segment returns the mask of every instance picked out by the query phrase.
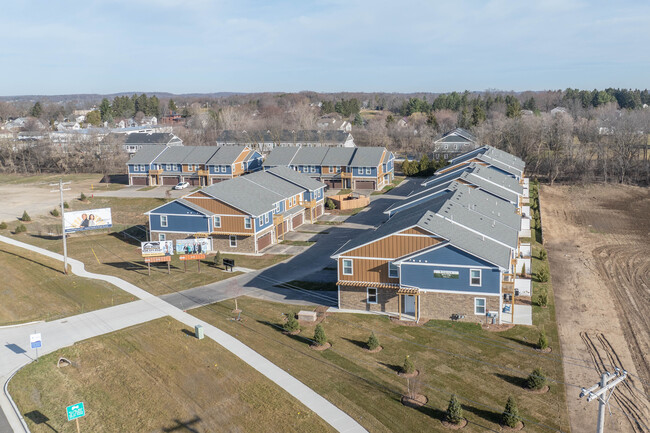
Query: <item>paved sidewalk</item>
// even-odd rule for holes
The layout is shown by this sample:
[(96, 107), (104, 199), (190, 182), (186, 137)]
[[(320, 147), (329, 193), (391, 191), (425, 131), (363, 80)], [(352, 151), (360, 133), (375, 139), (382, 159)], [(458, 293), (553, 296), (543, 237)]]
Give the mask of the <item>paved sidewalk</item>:
[[(44, 349), (47, 353), (69, 345), (77, 341), (117, 330), (138, 323), (142, 323), (154, 318), (168, 315), (190, 327), (200, 324), (204, 326), (204, 334), (215, 341), (284, 389), (337, 430), (343, 432), (366, 432), (364, 428), (348, 415), (295, 378), (238, 340), (215, 327), (192, 316), (132, 284), (113, 276), (96, 274), (85, 271), (83, 262), (73, 259), (67, 259), (75, 275), (106, 281), (141, 299), (135, 302), (89, 313), (38, 326), (43, 335)], [(20, 327), (0, 330), (0, 338), (4, 345), (0, 350), (0, 359), (4, 360), (0, 367), (0, 377), (4, 387), (13, 372), (32, 361), (27, 351), (21, 348), (25, 345), (24, 335), (33, 331), (35, 325), (28, 325), (24, 328)], [(0, 235), (0, 241), (16, 246), (62, 261), (61, 255)], [(11, 426), (15, 432), (25, 431), (15, 411), (6, 409), (7, 400), (1, 406)], [(8, 397), (3, 392), (0, 396), (0, 403)], [(12, 361), (6, 361), (6, 371), (4, 361), (8, 355)], [(49, 329), (45, 334), (42, 329)]]

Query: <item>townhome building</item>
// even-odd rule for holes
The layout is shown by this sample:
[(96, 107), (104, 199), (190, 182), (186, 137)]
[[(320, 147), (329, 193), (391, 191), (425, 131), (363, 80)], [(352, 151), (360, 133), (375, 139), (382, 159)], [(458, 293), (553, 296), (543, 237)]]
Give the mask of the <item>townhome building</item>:
[(137, 133), (127, 134), (124, 140), (123, 147), (128, 154), (132, 155), (144, 147), (161, 145), (164, 146), (183, 146), (183, 141), (178, 137), (172, 133), (166, 132), (143, 132)]
[(444, 134), (433, 143), (432, 155), (433, 159), (441, 159), (448, 160), (478, 148), (478, 141), (475, 135), (463, 128), (457, 128)]
[(253, 130), (249, 131), (245, 130), (240, 131), (234, 130), (224, 130), (217, 139), (217, 145), (245, 145), (264, 153), (269, 152), (277, 147), (293, 147), (297, 146), (310, 147), (347, 147), (351, 148), (356, 147), (352, 134), (346, 130), (281, 130), (277, 131), (265, 130)]
[(324, 194), (325, 185), (305, 175), (296, 172), (286, 167), (278, 167), (264, 172), (260, 171), (213, 184), (183, 197), (156, 208), (148, 212), (150, 240), (173, 240), (197, 237), (208, 237), (212, 239), (212, 246), (214, 251), (245, 253), (258, 253), (282, 240), (287, 232), (294, 230), (306, 222), (314, 222), (323, 214)]
[(329, 187), (338, 189), (345, 188), (364, 190), (379, 190), (391, 183), (394, 177), (394, 155), (383, 147), (331, 148), (297, 147), (285, 147), (283, 148), (276, 148), (269, 154), (264, 163), (264, 169), (280, 166), (285, 166), (323, 182)]
[(127, 163), (129, 179), (129, 185), (164, 185), (171, 186), (181, 182), (186, 182), (194, 186), (206, 186), (259, 170), (262, 166), (262, 157), (260, 153), (244, 146), (185, 146), (179, 147), (157, 146), (147, 146), (139, 150)]

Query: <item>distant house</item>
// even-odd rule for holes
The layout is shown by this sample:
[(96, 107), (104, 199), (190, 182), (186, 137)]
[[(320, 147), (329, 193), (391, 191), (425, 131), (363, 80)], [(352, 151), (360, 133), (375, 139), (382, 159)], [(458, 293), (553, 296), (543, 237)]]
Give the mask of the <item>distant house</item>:
[(317, 122), (317, 127), (322, 130), (323, 129), (333, 129), (347, 132), (351, 132), (352, 126), (349, 121), (345, 120), (339, 115), (335, 113), (326, 115), (322, 116)]
[(56, 126), (57, 131), (75, 130), (79, 130), (81, 125), (77, 122), (59, 122)]
[(285, 130), (274, 132), (269, 130), (265, 131), (246, 131), (224, 130), (217, 139), (217, 145), (230, 145), (234, 144), (250, 146), (262, 152), (268, 152), (277, 147), (303, 146), (304, 147), (346, 147), (351, 148), (356, 147), (352, 135), (348, 132), (340, 130), (326, 130), (322, 131), (318, 130)]
[(148, 126), (157, 125), (158, 122), (156, 117), (154, 116), (145, 116), (140, 123), (142, 125)]
[(313, 178), (323, 182), (332, 188), (347, 188), (371, 190), (379, 190), (392, 182), (394, 175), (394, 155), (383, 147), (330, 148), (316, 147), (286, 147), (274, 149), (268, 156), (264, 164), (264, 170), (279, 166), (286, 166), (296, 171), (307, 174)]
[(462, 128), (457, 128), (446, 133), (433, 143), (433, 159), (438, 159), (442, 158), (446, 160), (450, 159), (478, 148), (477, 138), (470, 132)]
[(140, 133), (128, 134), (124, 143), (124, 149), (130, 154), (134, 154), (145, 146), (154, 146), (158, 145), (167, 146), (182, 146), (183, 144), (182, 140), (178, 137), (171, 133), (159, 133), (155, 132), (153, 133)]

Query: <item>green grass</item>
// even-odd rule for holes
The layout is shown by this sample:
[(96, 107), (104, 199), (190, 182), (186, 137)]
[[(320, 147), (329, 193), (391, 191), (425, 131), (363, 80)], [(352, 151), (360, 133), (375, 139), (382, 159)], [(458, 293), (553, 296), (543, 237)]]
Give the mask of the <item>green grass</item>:
[(127, 302), (133, 299), (131, 295), (107, 283), (83, 278), (72, 275), (64, 276), (63, 271), (63, 264), (56, 260), (15, 247), (0, 242), (0, 269), (2, 269), (4, 282), (0, 290), (1, 299), (0, 306), (0, 326), (5, 325), (38, 320), (52, 320)]
[[(35, 423), (29, 414), (24, 417), (33, 433), (76, 432), (75, 424), (67, 421), (65, 407), (83, 400), (87, 415), (79, 420), (81, 432), (187, 432), (191, 431), (212, 432), (222, 431), (261, 432), (296, 431), (320, 432), (333, 431), (323, 420), (278, 386), (210, 339), (199, 340), (189, 335), (193, 330), (166, 316), (151, 322), (81, 342), (47, 355), (19, 371), (9, 384), (9, 389), (22, 414), (39, 413), (49, 420), (45, 423)], [(57, 369), (56, 364), (60, 356), (72, 360), (72, 366)]]
[[(452, 393), (457, 393), (470, 423), (464, 430), (471, 432), (498, 431), (500, 415), (509, 394), (516, 397), (521, 415), (532, 421), (526, 422), (526, 431), (549, 431), (534, 424), (538, 422), (563, 431), (569, 431), (564, 386), (553, 383), (548, 394), (532, 394), (521, 387), (529, 372), (540, 366), (549, 377), (563, 381), (562, 365), (552, 356), (538, 356), (529, 342), (537, 340), (538, 330), (534, 327), (518, 326), (500, 333), (487, 332), (476, 324), (445, 321), (432, 321), (421, 327), (398, 326), (382, 316), (373, 315), (333, 313), (322, 322), (332, 348), (323, 352), (315, 352), (308, 347), (314, 332), (314, 325), (304, 326), (299, 336), (284, 336), (278, 328), (283, 322), (283, 314), (311, 308), (267, 302), (244, 297), (237, 300), (245, 321), (240, 323), (229, 320), (235, 302), (231, 300), (192, 310), (192, 314), (217, 326), (227, 332), (237, 334), (238, 338), (348, 413), (371, 432), (414, 431), (444, 431), (439, 421)], [(421, 374), (411, 384), (430, 400), (425, 408), (418, 410), (405, 407), (400, 403), (401, 396), (407, 392), (407, 381), (395, 373), (408, 353)], [(366, 353), (363, 348), (371, 332), (375, 333), (384, 350), (375, 354)], [(554, 355), (560, 349), (557, 337), (548, 335)]]
[[(292, 280), (285, 284), (292, 286), (295, 286), (306, 290), (321, 291), (337, 291), (337, 286), (335, 282), (314, 282), (308, 281)], [(276, 287), (284, 287), (284, 283), (279, 285), (276, 285)]]
[(310, 246), (316, 243), (315, 241), (303, 241), (287, 240), (283, 240), (282, 242), (281, 240), (281, 244), (296, 246)]

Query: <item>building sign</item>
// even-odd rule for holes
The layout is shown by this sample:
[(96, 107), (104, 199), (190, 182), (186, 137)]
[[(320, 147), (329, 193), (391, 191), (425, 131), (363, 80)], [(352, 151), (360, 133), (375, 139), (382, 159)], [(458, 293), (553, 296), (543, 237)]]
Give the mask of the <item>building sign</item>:
[(41, 333), (30, 334), (30, 345), (32, 349), (36, 349), (42, 347)]
[(458, 271), (438, 270), (434, 270), (434, 278), (455, 279), (459, 279), (459, 273)]
[(66, 233), (89, 230), (96, 229), (103, 229), (112, 227), (112, 223), (111, 208), (101, 208), (103, 209), (98, 209), (75, 211), (64, 211), (65, 231)]
[(142, 256), (145, 257), (170, 256), (174, 254), (174, 250), (173, 241), (152, 241), (148, 242), (141, 242)]
[(204, 254), (209, 252), (212, 248), (212, 238), (198, 238), (196, 239), (184, 239), (176, 241), (176, 254)]
[(74, 405), (68, 406), (66, 409), (68, 421), (71, 421), (81, 417), (85, 416), (85, 410), (83, 402), (81, 402)]
[(179, 258), (181, 260), (202, 260), (206, 258), (206, 255), (204, 254), (186, 254), (184, 255), (180, 255)]
[(153, 263), (166, 262), (170, 262), (171, 260), (171, 256), (153, 256), (151, 257), (145, 257), (144, 259), (145, 263)]

